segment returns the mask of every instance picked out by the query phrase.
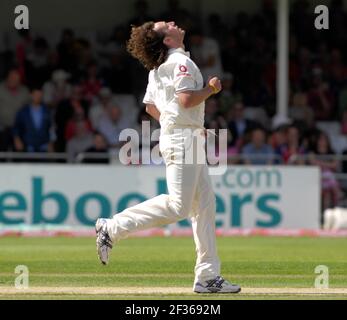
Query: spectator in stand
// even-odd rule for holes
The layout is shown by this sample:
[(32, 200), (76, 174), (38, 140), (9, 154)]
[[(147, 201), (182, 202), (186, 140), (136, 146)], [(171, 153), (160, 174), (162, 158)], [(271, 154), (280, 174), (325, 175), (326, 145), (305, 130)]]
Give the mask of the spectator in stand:
[(283, 145), (282, 144), (281, 150), (280, 150), (283, 161), (285, 164), (296, 165), (304, 165), (306, 160), (302, 157), (305, 155), (305, 150), (301, 145), (300, 136), (300, 132), (298, 128), (294, 125), (292, 125), (288, 128), (287, 135), (287, 144)]
[(68, 141), (67, 146), (68, 161), (71, 162), (75, 162), (76, 155), (87, 150), (93, 146), (94, 136), (89, 127), (87, 121), (86, 122), (84, 118), (80, 119), (76, 119), (74, 123), (75, 123), (75, 131), (73, 137)]
[(22, 29), (18, 31), (20, 38), (20, 39), (16, 44), (15, 54), (16, 58), (16, 64), (17, 64), (21, 79), (25, 82), (26, 81), (27, 71), (28, 56), (32, 53), (33, 49), (33, 40), (29, 29)]
[(327, 208), (332, 208), (336, 206), (338, 202), (340, 191), (340, 187), (338, 182), (335, 176), (335, 172), (339, 169), (339, 163), (335, 157), (335, 154), (331, 147), (330, 142), (328, 136), (324, 132), (320, 132), (317, 140), (313, 150), (309, 153), (309, 163), (315, 166), (319, 166), (321, 170), (322, 192), (322, 205), (323, 211)]
[(211, 97), (207, 99), (205, 103), (205, 127), (208, 128), (210, 127), (210, 123), (216, 118), (217, 113), (219, 109), (219, 102), (216, 97)]
[[(206, 139), (207, 137), (206, 143), (207, 159), (209, 160), (221, 155), (220, 152), (226, 152), (226, 155), (229, 159), (229, 163), (236, 163), (238, 159), (238, 156), (235, 160), (235, 156), (237, 155), (238, 151), (232, 144), (232, 137), (230, 131), (227, 127), (227, 123), (225, 119), (221, 114), (217, 114), (215, 118), (209, 123), (208, 129), (206, 133)], [(219, 130), (227, 130), (226, 136), (219, 134), (222, 132)], [(226, 146), (226, 150), (224, 149)]]
[(56, 136), (56, 143), (55, 147), (57, 152), (65, 152), (66, 144), (66, 139), (70, 139), (74, 134), (74, 121), (69, 121), (79, 118), (88, 119), (89, 109), (89, 105), (88, 101), (83, 98), (81, 87), (77, 85), (72, 88), (72, 93), (70, 98), (62, 101), (58, 105), (55, 114)]
[(51, 80), (46, 82), (43, 86), (43, 102), (48, 106), (54, 109), (64, 100), (69, 99), (71, 95), (72, 91), (72, 86), (68, 82), (69, 77), (70, 79), (70, 74), (61, 69), (53, 72), (51, 78)]
[(225, 143), (220, 141), (221, 137), (219, 134), (219, 129), (227, 129), (227, 148), (228, 156), (234, 156), (237, 152), (232, 143), (232, 138), (230, 130), (228, 128), (228, 124), (227, 120), (223, 114), (220, 110), (220, 106), (218, 98), (211, 97), (206, 100), (205, 107), (205, 126), (208, 130), (207, 133), (207, 137), (210, 138), (206, 141), (207, 151), (210, 152), (214, 152), (214, 155), (218, 155), (220, 149), (219, 147), (220, 143)]
[(334, 99), (328, 83), (323, 81), (323, 76), (321, 68), (314, 68), (312, 72), (312, 85), (310, 90), (308, 94), (308, 103), (313, 110), (315, 116), (315, 120), (320, 121), (325, 121), (332, 120), (333, 115)]
[[(107, 154), (108, 152), (108, 145), (106, 140), (104, 136), (98, 132), (97, 131), (94, 135), (93, 139), (93, 143), (91, 147), (84, 151), (86, 153), (103, 153)], [(89, 157), (88, 156), (84, 158), (82, 162), (85, 163), (109, 163), (109, 158), (107, 157), (101, 157), (99, 158)]]
[(228, 114), (229, 118), (228, 127), (231, 133), (232, 139), (231, 145), (236, 146), (239, 150), (245, 142), (249, 140), (249, 135), (252, 130), (253, 129), (258, 126), (254, 121), (244, 118), (244, 106), (242, 102), (236, 102), (232, 107)]
[[(301, 147), (304, 151), (305, 149), (305, 154), (306, 154), (312, 150), (314, 150), (315, 147), (317, 143), (318, 138), (321, 132), (315, 125), (307, 130), (303, 130), (305, 131), (300, 130), (300, 127), (298, 127), (300, 132), (302, 132), (301, 137), (301, 142), (302, 140)], [(296, 125), (295, 123), (292, 125)]]
[(86, 131), (92, 132), (92, 127), (86, 114), (84, 110), (78, 102), (73, 104), (73, 115), (68, 121), (66, 125), (65, 132), (65, 141), (69, 141), (77, 135), (78, 131), (80, 131), (80, 127), (82, 122), (84, 123), (84, 127), (88, 130)]
[(112, 103), (111, 102), (113, 97), (112, 92), (109, 88), (105, 87), (103, 87), (99, 92), (98, 99), (91, 107), (89, 113), (89, 119), (91, 123), (93, 129), (96, 129), (100, 120), (102, 116), (106, 111), (107, 106)]
[(49, 65), (50, 53), (50, 49), (48, 44), (45, 38), (41, 37), (37, 37), (33, 42), (33, 46), (32, 51), (27, 54), (26, 61), (26, 82), (29, 87), (35, 86), (42, 87), (45, 82), (50, 78), (50, 73), (51, 71)]
[(101, 117), (96, 129), (99, 132), (105, 137), (107, 142), (110, 147), (114, 148), (118, 148), (124, 143), (119, 140), (120, 134), (122, 130), (128, 128), (122, 118), (122, 112), (119, 106), (115, 104), (111, 104), (106, 107), (106, 112)]
[(74, 53), (76, 58), (76, 63), (72, 72), (70, 72), (72, 76), (72, 81), (74, 81), (78, 83), (82, 80), (88, 67), (94, 60), (93, 52), (91, 43), (86, 39), (84, 38), (80, 38), (75, 41), (74, 49)]
[(252, 130), (251, 137), (251, 142), (245, 145), (242, 150), (242, 155), (244, 160), (244, 164), (251, 165), (268, 165), (273, 164), (275, 155), (271, 146), (266, 143), (266, 134), (264, 129), (259, 127)]
[(275, 163), (277, 164), (281, 164), (282, 154), (283, 150), (286, 146), (288, 142), (288, 129), (289, 125), (285, 124), (280, 124), (282, 125), (277, 126), (273, 132), (269, 139), (269, 143), (272, 147), (274, 151), (276, 159), (275, 158)]
[(13, 69), (9, 71), (5, 81), (0, 84), (0, 151), (7, 151), (13, 148), (12, 133), (12, 128), (14, 124), (15, 120), (16, 114), (20, 108), (30, 101), (30, 96), (29, 92), (27, 88), (21, 84), (21, 80), (19, 71), (17, 69)]
[(307, 97), (306, 93), (302, 92), (298, 92), (294, 94), (293, 99), (292, 105), (289, 109), (289, 118), (290, 118), (295, 122), (299, 122), (303, 124), (306, 128), (310, 128), (314, 126), (314, 114), (312, 108), (309, 107), (307, 101)]
[(219, 98), (220, 110), (223, 113), (227, 113), (229, 110), (230, 106), (232, 106), (237, 102), (243, 101), (242, 100), (242, 96), (240, 93), (233, 89), (234, 79), (233, 80), (233, 75), (230, 73), (224, 73), (222, 79), (222, 86), (223, 90), (221, 92), (218, 97)]
[(15, 150), (23, 152), (44, 152), (53, 151), (53, 144), (52, 127), (50, 111), (42, 102), (42, 90), (34, 88), (31, 92), (31, 102), (20, 110), (17, 113), (13, 131)]
[(228, 128), (228, 124), (227, 120), (224, 115), (220, 110), (219, 100), (215, 97), (211, 97), (206, 100), (205, 107), (205, 128), (207, 128), (207, 138), (210, 138), (206, 142), (207, 148), (211, 148), (209, 146), (215, 147), (214, 154), (218, 155), (219, 148), (219, 144), (225, 142), (220, 142), (220, 138), (219, 131), (221, 129), (227, 129), (227, 139), (226, 143), (228, 148), (227, 151), (232, 153), (233, 156), (234, 152), (232, 144), (232, 139), (230, 131)]
[(87, 66), (86, 78), (81, 82), (81, 85), (82, 93), (85, 98), (90, 104), (94, 102), (95, 97), (98, 95), (103, 83), (102, 79), (99, 76), (97, 63), (93, 61)]
[(211, 75), (222, 78), (223, 72), (220, 53), (220, 49), (218, 43), (213, 39), (205, 36), (202, 32), (202, 28), (198, 28), (191, 31), (190, 42), (191, 49), (190, 51), (192, 55), (194, 60), (199, 67), (201, 71), (203, 77), (206, 82)]

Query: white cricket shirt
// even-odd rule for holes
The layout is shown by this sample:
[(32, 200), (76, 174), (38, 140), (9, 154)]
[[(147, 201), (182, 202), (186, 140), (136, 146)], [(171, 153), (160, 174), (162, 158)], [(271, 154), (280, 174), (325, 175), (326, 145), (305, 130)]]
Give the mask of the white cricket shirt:
[(196, 106), (188, 108), (184, 108), (179, 103), (177, 94), (184, 91), (199, 90), (203, 88), (203, 78), (199, 69), (196, 65), (190, 58), (189, 52), (185, 52), (182, 48), (168, 50), (168, 57), (166, 61), (160, 65), (158, 69), (154, 69), (149, 72), (148, 83), (146, 93), (143, 100), (144, 104), (154, 104), (161, 113), (160, 120), (160, 124), (162, 128), (166, 128), (171, 125), (188, 126), (192, 126), (202, 128), (204, 127), (204, 123), (205, 103), (203, 102)]

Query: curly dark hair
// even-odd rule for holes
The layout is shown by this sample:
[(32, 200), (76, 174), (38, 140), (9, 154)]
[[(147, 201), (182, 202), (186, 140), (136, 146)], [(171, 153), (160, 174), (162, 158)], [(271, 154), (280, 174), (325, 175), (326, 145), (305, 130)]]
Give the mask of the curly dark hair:
[(132, 26), (130, 38), (127, 43), (127, 50), (132, 56), (140, 61), (145, 68), (149, 70), (156, 69), (166, 60), (168, 53), (168, 48), (163, 42), (165, 35), (166, 34), (153, 30), (154, 26), (154, 22), (150, 21), (151, 22), (147, 22), (140, 26)]

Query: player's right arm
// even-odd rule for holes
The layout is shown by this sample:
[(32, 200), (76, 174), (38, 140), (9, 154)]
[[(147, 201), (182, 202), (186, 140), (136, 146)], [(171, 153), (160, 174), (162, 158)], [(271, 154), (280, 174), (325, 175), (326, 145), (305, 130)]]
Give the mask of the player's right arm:
[(212, 95), (217, 93), (221, 91), (221, 84), (220, 80), (216, 77), (212, 77), (214, 78), (211, 78), (206, 86), (200, 90), (195, 91), (191, 90), (185, 91), (178, 93), (178, 97), (180, 105), (185, 108), (189, 108), (194, 107), (198, 105), (207, 99)]
[(178, 98), (178, 102), (181, 107), (186, 108), (191, 108), (196, 106), (202, 103), (212, 95), (220, 92), (222, 88), (220, 80), (216, 77), (210, 78), (208, 81), (206, 86), (201, 89), (197, 89), (197, 82), (196, 78), (198, 73), (201, 73), (196, 66), (191, 60), (187, 59), (182, 59), (175, 63), (173, 73), (174, 71), (174, 84), (175, 92)]
[(146, 112), (159, 122), (160, 114), (160, 112), (154, 104), (146, 104)]

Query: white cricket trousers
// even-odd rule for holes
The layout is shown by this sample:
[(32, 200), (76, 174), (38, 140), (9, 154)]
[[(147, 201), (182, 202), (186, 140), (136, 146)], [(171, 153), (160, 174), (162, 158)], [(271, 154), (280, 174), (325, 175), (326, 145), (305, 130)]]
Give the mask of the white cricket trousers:
[(195, 269), (195, 282), (209, 280), (220, 274), (220, 264), (216, 248), (215, 221), (215, 198), (206, 162), (200, 165), (195, 156), (195, 162), (188, 164), (187, 155), (193, 150), (193, 154), (200, 152), (205, 153), (205, 148), (198, 143), (198, 147), (192, 143), (192, 137), (198, 133), (204, 142), (203, 130), (194, 128), (179, 128), (175, 126), (169, 129), (163, 130), (160, 137), (160, 149), (166, 165), (166, 175), (168, 194), (163, 194), (124, 210), (120, 213), (114, 215), (112, 219), (107, 219), (107, 229), (111, 239), (115, 242), (127, 237), (130, 233), (162, 225), (173, 223), (186, 218), (191, 218), (193, 234), (196, 247), (197, 259)]

